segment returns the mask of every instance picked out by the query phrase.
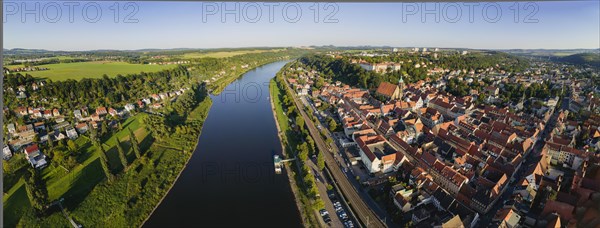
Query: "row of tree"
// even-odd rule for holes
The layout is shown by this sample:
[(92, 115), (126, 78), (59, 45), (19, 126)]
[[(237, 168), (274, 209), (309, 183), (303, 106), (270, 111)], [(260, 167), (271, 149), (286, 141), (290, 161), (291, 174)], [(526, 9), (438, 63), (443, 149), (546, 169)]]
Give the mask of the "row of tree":
[[(290, 139), (297, 143), (295, 149), (296, 162), (297, 162), (301, 169), (296, 173), (299, 180), (302, 181), (303, 189), (303, 193), (307, 195), (313, 202), (314, 209), (321, 209), (324, 205), (323, 201), (318, 196), (318, 189), (315, 180), (315, 176), (310, 172), (310, 168), (307, 164), (308, 160), (311, 156), (317, 156), (317, 165), (320, 170), (325, 169), (325, 162), (323, 152), (316, 149), (314, 140), (308, 131), (303, 117), (299, 113), (293, 101), (293, 95), (286, 87), (283, 80), (282, 72), (279, 72), (275, 79), (279, 90), (286, 92), (282, 95), (283, 109), (287, 110), (286, 114), (289, 118), (293, 118), (296, 127), (287, 134), (287, 142), (284, 143), (289, 144)], [(290, 64), (288, 65), (282, 69), (288, 69)]]

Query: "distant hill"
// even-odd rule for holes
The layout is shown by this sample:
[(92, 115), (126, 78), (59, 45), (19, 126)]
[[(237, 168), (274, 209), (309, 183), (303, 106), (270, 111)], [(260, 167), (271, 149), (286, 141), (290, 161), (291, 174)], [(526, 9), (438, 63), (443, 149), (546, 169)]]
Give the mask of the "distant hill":
[(590, 65), (598, 67), (600, 67), (600, 52), (595, 52), (597, 53), (582, 53), (561, 57), (557, 60), (560, 61), (574, 64), (583, 65)]
[(502, 51), (513, 54), (527, 56), (533, 56), (540, 57), (538, 56), (546, 57), (550, 56), (551, 57), (562, 57), (571, 55), (575, 54), (586, 53), (596, 53), (600, 51), (600, 49), (510, 49), (506, 50), (500, 50)]

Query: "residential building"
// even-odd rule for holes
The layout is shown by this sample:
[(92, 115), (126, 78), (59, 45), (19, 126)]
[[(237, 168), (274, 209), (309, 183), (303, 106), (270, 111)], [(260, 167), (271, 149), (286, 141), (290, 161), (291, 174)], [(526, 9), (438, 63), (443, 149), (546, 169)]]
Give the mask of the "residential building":
[(40, 151), (37, 144), (33, 144), (25, 148), (24, 151), (30, 164), (35, 168), (40, 169), (46, 166), (47, 164), (46, 160), (46, 156)]
[(75, 139), (78, 137), (77, 130), (76, 132), (75, 128), (70, 128), (66, 130), (67, 137), (74, 140)]
[(3, 159), (7, 160), (11, 158), (12, 156), (12, 152), (9, 146), (7, 145), (5, 145), (3, 149)]

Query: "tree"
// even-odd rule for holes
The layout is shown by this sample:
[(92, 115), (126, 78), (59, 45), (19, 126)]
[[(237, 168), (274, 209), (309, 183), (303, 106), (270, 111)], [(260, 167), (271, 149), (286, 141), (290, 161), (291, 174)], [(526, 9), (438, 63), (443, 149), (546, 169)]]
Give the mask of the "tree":
[(100, 130), (100, 134), (101, 136), (105, 136), (108, 132), (108, 126), (107, 121), (109, 120), (106, 120), (102, 121), (102, 122)]
[(304, 127), (305, 123), (303, 118), (301, 117), (303, 116), (298, 115), (296, 118), (296, 124), (298, 125), (299, 129), (304, 129)]
[(11, 173), (12, 171), (11, 167), (12, 169), (12, 167), (9, 163), (8, 161), (3, 159), (2, 164), (3, 162), (3, 170), (5, 174)]
[(315, 148), (314, 141), (311, 136), (307, 136), (306, 139), (307, 144), (308, 142), (308, 147), (311, 152), (315, 152)]
[(108, 159), (106, 155), (106, 152), (103, 146), (100, 144), (98, 147), (99, 149), (101, 165), (106, 177), (110, 180), (108, 181), (111, 182), (113, 178), (113, 177), (109, 170)]
[(318, 153), (317, 160), (317, 165), (320, 170), (323, 170), (325, 167), (325, 159), (323, 153), (325, 153), (321, 151), (321, 152)]
[(303, 143), (297, 146), (298, 156), (301, 160), (302, 161), (306, 161), (308, 158), (308, 146), (306, 142)]
[(65, 160), (64, 152), (60, 151), (54, 151), (52, 158), (52, 164), (56, 167), (63, 164)]
[(54, 140), (53, 142), (52, 137), (46, 137), (48, 138), (47, 141), (48, 148), (51, 150), (54, 148)]
[(136, 138), (134, 133), (133, 132), (129, 127), (128, 130), (130, 134), (130, 143), (133, 151), (134, 151), (136, 158), (140, 158), (140, 150), (139, 145)]
[(330, 117), (328, 122), (329, 128), (330, 131), (334, 132), (337, 128), (337, 124), (334, 119)]
[(314, 205), (313, 205), (315, 210), (321, 209), (325, 207), (325, 205), (322, 199), (321, 198), (317, 198), (315, 201)]
[(324, 79), (322, 78), (324, 77), (318, 77), (316, 83), (315, 82), (315, 86), (317, 89), (321, 89), (325, 83)]
[(68, 156), (66, 160), (64, 161), (64, 165), (66, 166), (65, 168), (69, 170), (73, 169), (78, 163), (74, 156)]
[(26, 190), (31, 202), (32, 207), (39, 213), (43, 212), (48, 202), (48, 195), (47, 190), (41, 175), (33, 168), (29, 168), (29, 174), (26, 179)]
[(331, 146), (333, 144), (333, 140), (329, 137), (327, 137), (326, 141), (327, 145)]
[(76, 143), (73, 140), (69, 139), (67, 141), (67, 147), (69, 148), (70, 152), (75, 153), (78, 151), (78, 147)]
[(116, 145), (119, 157), (119, 158), (124, 170), (127, 166), (127, 161), (124, 150), (120, 144), (122, 143), (120, 141), (117, 136), (116, 141)]

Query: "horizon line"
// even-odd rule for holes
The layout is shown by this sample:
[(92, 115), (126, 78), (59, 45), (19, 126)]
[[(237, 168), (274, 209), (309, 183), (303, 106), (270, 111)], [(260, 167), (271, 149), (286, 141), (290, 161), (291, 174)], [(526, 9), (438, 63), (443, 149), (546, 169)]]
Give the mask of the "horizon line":
[(423, 46), (403, 46), (381, 45), (302, 45), (298, 46), (248, 46), (226, 47), (184, 47), (162, 48), (154, 48), (150, 47), (146, 48), (130, 49), (113, 49), (109, 48), (101, 49), (73, 50), (55, 50), (43, 48), (24, 48), (20, 47), (8, 48), (4, 47), (2, 51), (4, 55), (4, 51), (11, 51), (16, 49), (27, 50), (36, 50), (54, 52), (82, 52), (105, 51), (150, 51), (154, 50), (158, 51), (181, 50), (206, 50), (229, 49), (245, 49), (254, 48), (258, 49), (295, 48), (303, 48), (312, 47), (321, 48), (325, 47), (348, 48), (428, 48), (451, 49), (489, 50), (491, 51), (514, 50), (596, 50), (600, 51), (600, 46), (595, 48), (574, 47), (572, 48), (546, 48), (542, 47), (534, 48), (482, 48), (460, 47)]

